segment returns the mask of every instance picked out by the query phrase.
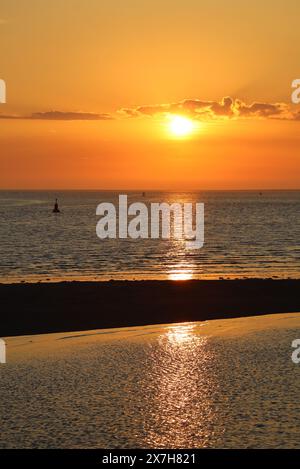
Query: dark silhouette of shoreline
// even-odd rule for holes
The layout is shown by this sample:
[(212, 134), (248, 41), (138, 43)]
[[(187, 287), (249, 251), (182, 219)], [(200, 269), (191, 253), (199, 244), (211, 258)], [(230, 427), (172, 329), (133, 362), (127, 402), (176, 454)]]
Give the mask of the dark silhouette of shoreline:
[(8, 336), (95, 329), (206, 320), (300, 311), (300, 280), (248, 279), (250, 280), (226, 280), (154, 281), (67, 282), (51, 283), (0, 284), (0, 303), (1, 317), (0, 336), (4, 337)]

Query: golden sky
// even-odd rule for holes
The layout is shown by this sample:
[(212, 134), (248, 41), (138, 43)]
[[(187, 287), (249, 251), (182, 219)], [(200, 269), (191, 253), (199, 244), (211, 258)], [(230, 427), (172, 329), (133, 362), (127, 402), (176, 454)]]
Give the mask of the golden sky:
[[(300, 5), (298, 0), (270, 0), (246, 2), (241, 0), (60, 0), (0, 0), (0, 78), (6, 81), (8, 102), (0, 107), (0, 188), (172, 189), (176, 190), (203, 189), (299, 188), (300, 160), (300, 120), (299, 107), (291, 103), (291, 81), (300, 77), (300, 32), (299, 23)], [(181, 127), (192, 122), (192, 130), (180, 133)], [(173, 129), (175, 115), (179, 124), (179, 133)]]

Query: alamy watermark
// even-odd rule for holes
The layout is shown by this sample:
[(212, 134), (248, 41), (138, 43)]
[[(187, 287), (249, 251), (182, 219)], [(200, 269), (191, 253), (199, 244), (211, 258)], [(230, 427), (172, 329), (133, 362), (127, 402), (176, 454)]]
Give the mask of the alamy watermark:
[(0, 364), (5, 364), (6, 362), (6, 344), (4, 340), (2, 339), (0, 339)]
[(295, 350), (292, 353), (291, 358), (294, 364), (299, 364), (300, 362), (300, 339), (294, 339), (291, 345)]
[(171, 239), (173, 234), (173, 239), (184, 239), (187, 249), (198, 249), (204, 246), (204, 203), (196, 203), (194, 208), (192, 203), (150, 203), (149, 210), (145, 203), (139, 202), (134, 202), (128, 206), (128, 196), (122, 193), (119, 197), (119, 204), (117, 208), (113, 203), (105, 202), (98, 204), (95, 214), (101, 217), (97, 224), (96, 229), (97, 236), (101, 239), (109, 238), (113, 239), (117, 238), (124, 239), (129, 237), (133, 239), (159, 239)]
[(296, 88), (295, 89), (292, 93), (291, 98), (292, 103), (295, 104), (299, 104), (300, 102), (300, 79), (294, 79), (292, 83), (292, 88)]
[(0, 104), (5, 104), (6, 102), (6, 84), (4, 80), (2, 79), (0, 79)]

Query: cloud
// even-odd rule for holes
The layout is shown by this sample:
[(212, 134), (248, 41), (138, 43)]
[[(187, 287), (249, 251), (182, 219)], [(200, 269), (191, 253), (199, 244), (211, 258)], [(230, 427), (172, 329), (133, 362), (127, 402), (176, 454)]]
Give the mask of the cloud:
[(192, 119), (204, 121), (230, 119), (234, 120), (241, 119), (271, 119), (295, 121), (300, 121), (300, 109), (294, 105), (289, 105), (285, 103), (278, 103), (256, 102), (248, 104), (238, 99), (227, 96), (218, 101), (201, 100), (197, 98), (193, 99), (185, 99), (178, 102), (149, 105), (141, 105), (136, 107), (119, 109), (115, 115), (106, 113), (99, 113), (75, 111), (55, 111), (35, 112), (30, 115), (16, 115), (0, 114), (0, 119), (23, 120), (67, 121), (86, 121), (101, 120), (105, 121), (120, 118), (136, 118), (144, 116), (151, 117), (159, 115), (180, 115), (188, 117)]
[(285, 103), (272, 103), (256, 102), (247, 104), (238, 99), (234, 99), (230, 96), (226, 96), (219, 101), (206, 101), (198, 99), (186, 99), (176, 103), (139, 106), (135, 108), (124, 108), (119, 111), (122, 115), (129, 117), (150, 116), (154, 116), (160, 114), (181, 114), (194, 119), (203, 120), (227, 119), (250, 118), (272, 119), (295, 120), (300, 120), (300, 110), (294, 111)]
[(294, 113), (294, 120), (299, 121), (300, 121), (300, 111), (298, 111)]
[(28, 116), (14, 115), (6, 115), (0, 114), (0, 119), (8, 119), (31, 120), (55, 120), (63, 121), (86, 120), (111, 120), (114, 118), (109, 114), (103, 114), (80, 112), (74, 112), (52, 111), (48, 111), (46, 112), (35, 112)]
[(250, 117), (252, 116), (268, 118), (269, 117), (283, 116), (288, 114), (289, 110), (288, 106), (284, 103), (274, 103), (276, 104), (269, 103), (265, 103), (255, 102), (250, 105), (246, 105), (246, 104), (236, 99), (235, 105), (239, 116), (244, 117)]

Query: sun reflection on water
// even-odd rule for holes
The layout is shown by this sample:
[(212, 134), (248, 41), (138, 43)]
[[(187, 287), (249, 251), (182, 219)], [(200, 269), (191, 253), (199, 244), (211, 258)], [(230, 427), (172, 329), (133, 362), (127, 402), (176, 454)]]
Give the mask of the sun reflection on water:
[(211, 441), (214, 431), (215, 423), (218, 417), (213, 405), (212, 397), (219, 385), (212, 364), (214, 352), (207, 337), (200, 335), (198, 325), (191, 323), (185, 323), (178, 325), (168, 326), (158, 339), (156, 347), (152, 347), (152, 364), (147, 375), (148, 391), (151, 389), (149, 397), (151, 401), (145, 420), (145, 428), (147, 435), (145, 443), (151, 447), (163, 448), (172, 447), (206, 447)]
[(193, 274), (192, 271), (174, 271), (176, 272), (171, 272), (168, 274), (168, 278), (171, 280), (176, 281), (182, 281), (189, 280), (193, 278)]
[(190, 324), (186, 325), (182, 324), (184, 325), (176, 326), (171, 326), (166, 334), (166, 338), (171, 342), (175, 344), (186, 342), (193, 340), (193, 330), (195, 329), (195, 325)]

